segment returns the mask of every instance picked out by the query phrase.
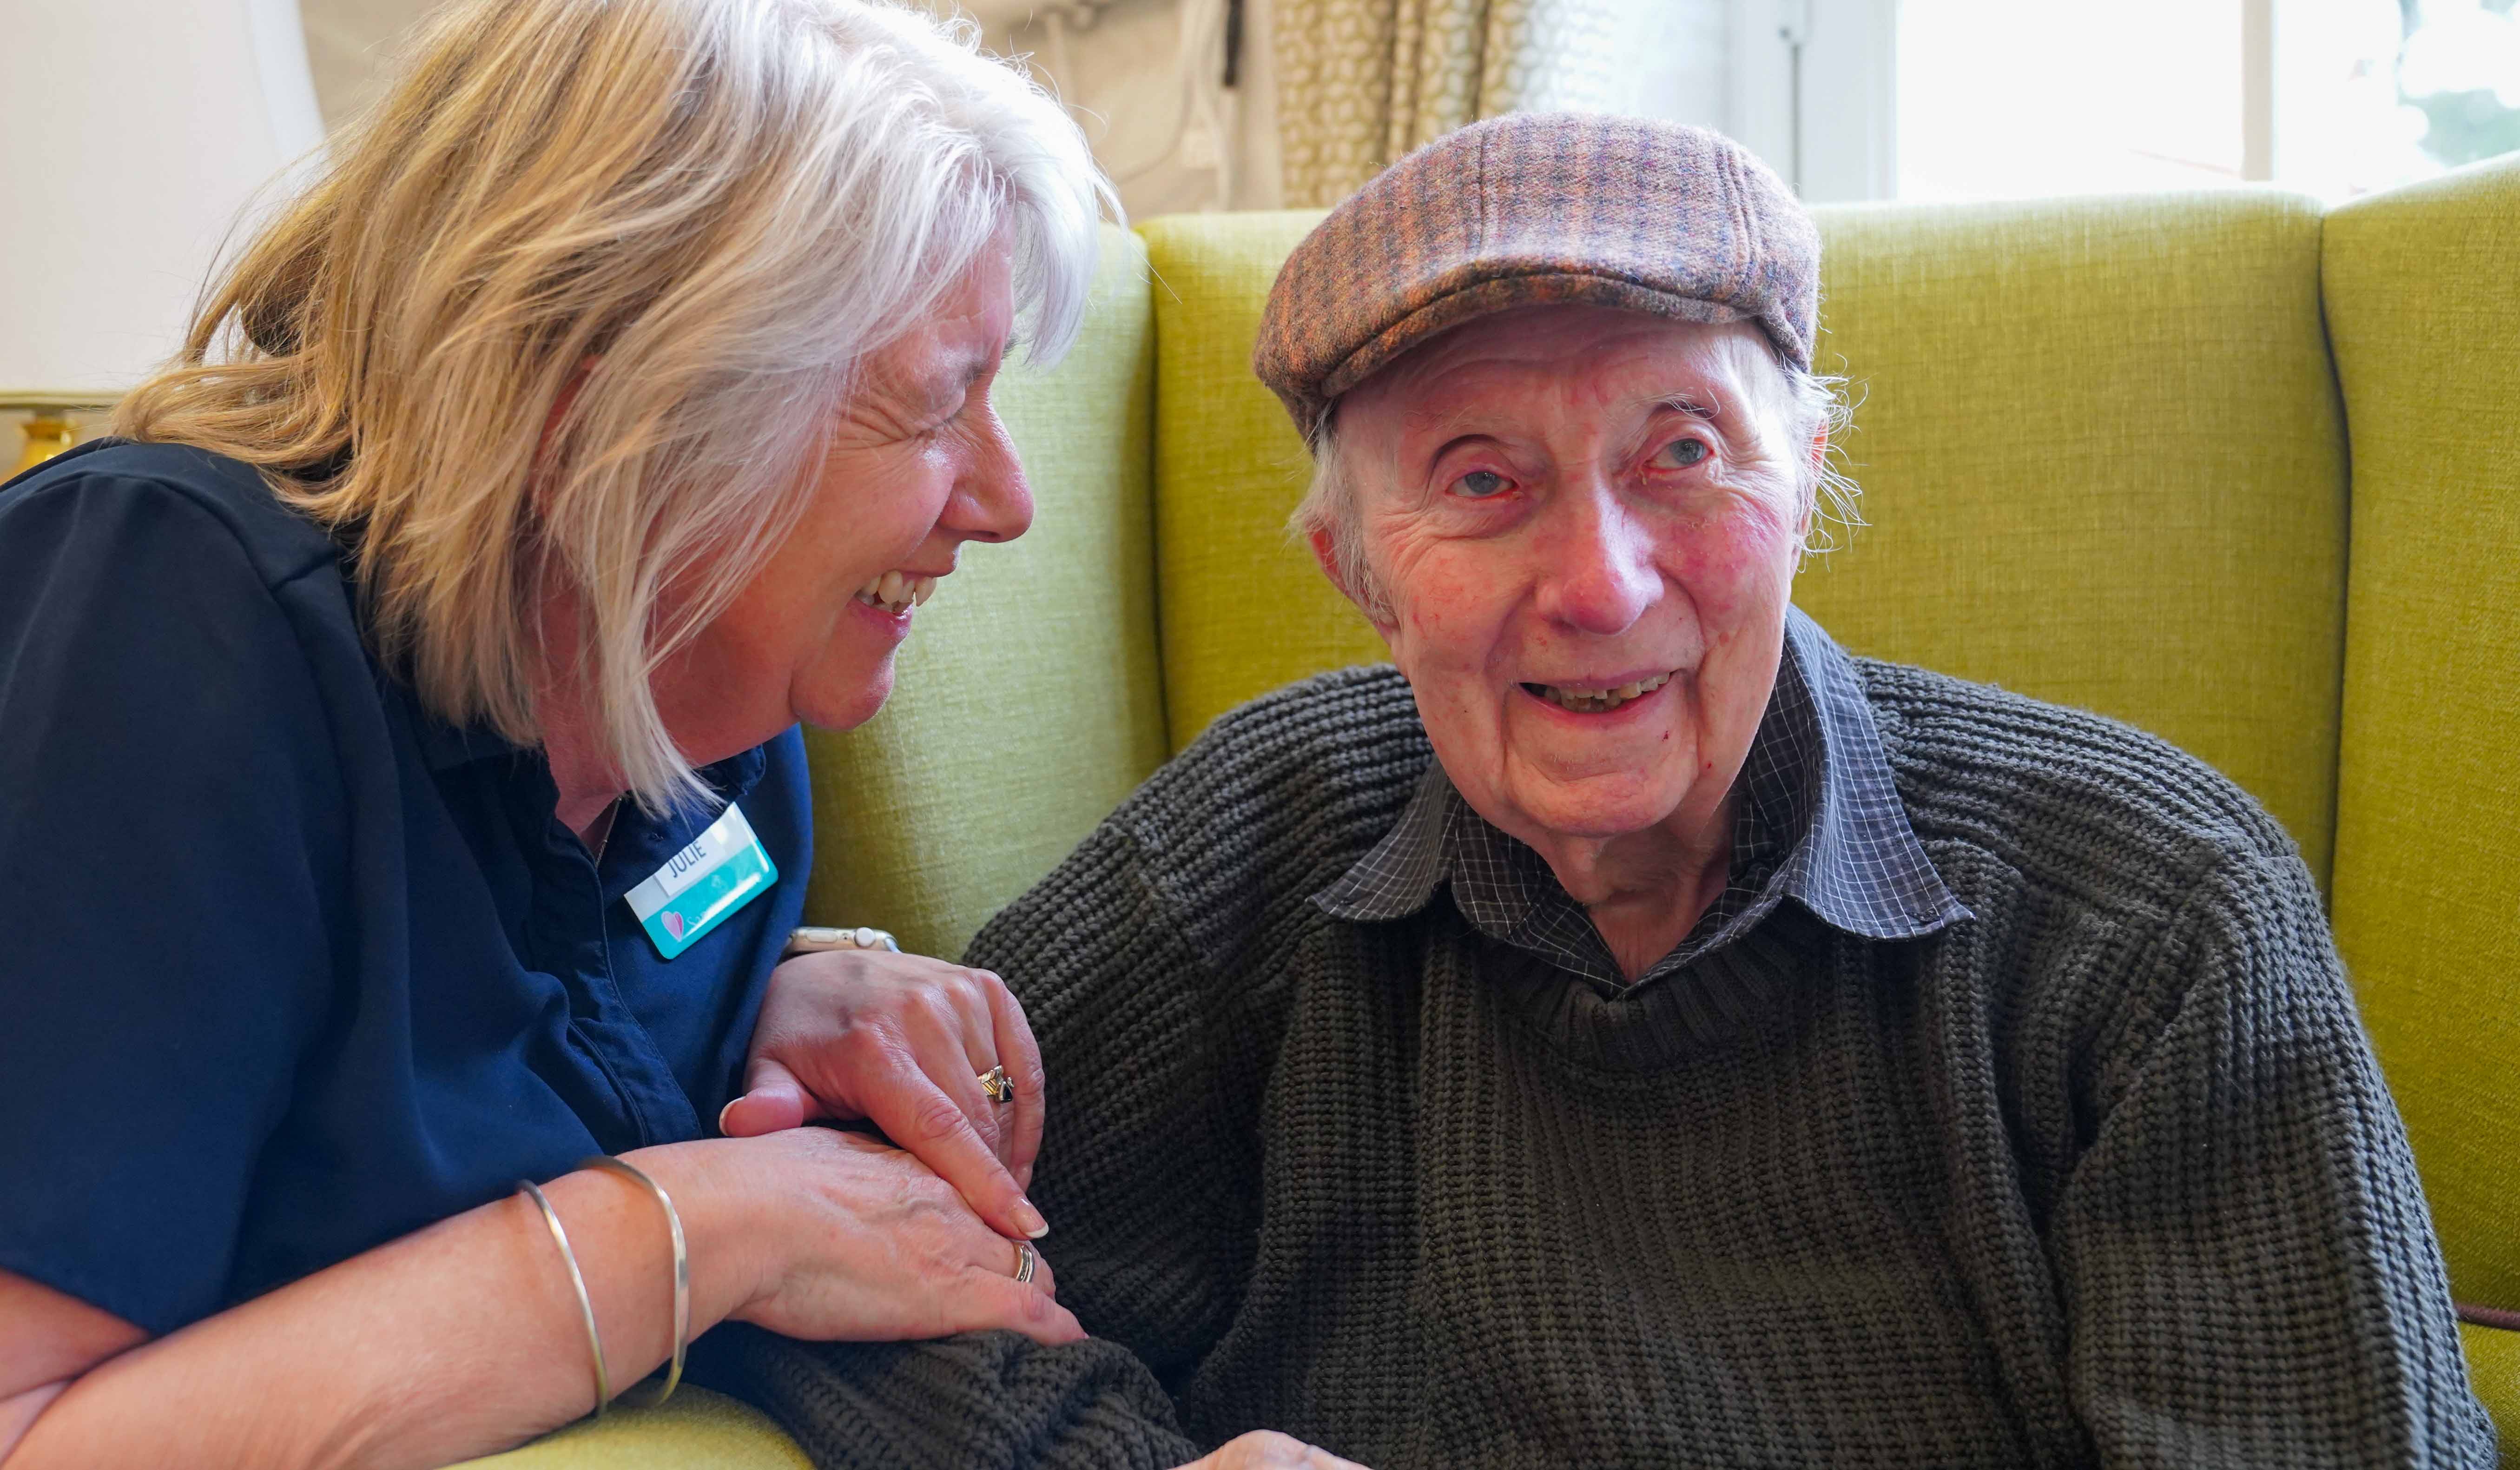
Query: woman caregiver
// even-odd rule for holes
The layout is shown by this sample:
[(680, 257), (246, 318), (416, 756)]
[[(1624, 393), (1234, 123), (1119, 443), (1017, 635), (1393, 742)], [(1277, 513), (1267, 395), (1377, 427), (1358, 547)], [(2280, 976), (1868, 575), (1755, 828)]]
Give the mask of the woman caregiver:
[[(812, 841), (799, 722), (855, 726), (883, 703), (893, 652), (964, 543), (1020, 535), (1032, 506), (988, 392), (1012, 338), (1053, 355), (1075, 332), (1109, 194), (1072, 122), (1031, 83), (922, 16), (852, 0), (468, 0), (432, 24), (394, 89), (214, 287), (177, 364), (133, 392), (104, 438), (0, 488), (0, 1459), (11, 1470), (68, 1464), (429, 1465), (496, 1450), (590, 1411), (726, 1318), (807, 1338), (895, 1339), (1000, 1326), (1051, 1343), (1082, 1336), (1029, 1242), (1047, 1228), (1020, 1192), (1040, 1131), (1038, 1057), (1019, 1011), (995, 979), (915, 956), (836, 951), (787, 960)], [(918, 1152), (796, 1122), (863, 1116)]]

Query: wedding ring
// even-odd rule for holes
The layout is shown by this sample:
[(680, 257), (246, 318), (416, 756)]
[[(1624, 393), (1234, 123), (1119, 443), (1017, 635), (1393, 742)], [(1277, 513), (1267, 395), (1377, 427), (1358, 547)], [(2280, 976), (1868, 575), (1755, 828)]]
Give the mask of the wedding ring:
[(1019, 1283), (1029, 1283), (1034, 1279), (1039, 1262), (1039, 1257), (1035, 1248), (1028, 1243), (1017, 1242), (1017, 1263), (1013, 1279)]
[(1002, 1105), (1010, 1103), (1014, 1099), (1014, 1087), (1004, 1067), (1000, 1065), (977, 1077), (976, 1080), (992, 1103)]

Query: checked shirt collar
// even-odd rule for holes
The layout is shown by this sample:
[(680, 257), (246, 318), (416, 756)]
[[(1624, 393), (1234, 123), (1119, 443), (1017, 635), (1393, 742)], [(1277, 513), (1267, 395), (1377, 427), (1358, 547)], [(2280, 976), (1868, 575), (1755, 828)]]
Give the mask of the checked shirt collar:
[[(1895, 789), (1882, 743), (1851, 660), (1800, 610), (1790, 610), (1776, 688), (1744, 762), (1728, 887), (1679, 945), (1636, 980), (1642, 987), (1688, 966), (1749, 933), (1789, 897), (1841, 933), (1876, 940), (1905, 940), (1930, 934), (1967, 913), (1940, 879), (1916, 838)], [(1421, 911), (1446, 882), (1463, 918), (1490, 938), (1538, 956), (1614, 992), (1630, 988), (1584, 909), (1567, 896), (1537, 851), (1486, 822), (1460, 796), (1439, 763), (1431, 763), (1397, 824), (1361, 861), (1312, 900), (1335, 918), (1365, 922), (1400, 919)]]

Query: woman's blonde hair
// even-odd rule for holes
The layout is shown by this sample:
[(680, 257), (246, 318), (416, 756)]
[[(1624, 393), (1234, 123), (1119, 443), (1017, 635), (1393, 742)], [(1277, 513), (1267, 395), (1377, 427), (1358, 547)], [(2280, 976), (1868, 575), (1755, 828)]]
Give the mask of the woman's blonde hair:
[[(1012, 240), (1030, 356), (1054, 358), (1072, 341), (1089, 291), (1100, 220), (1119, 209), (1073, 121), (1023, 74), (976, 51), (976, 28), (864, 0), (462, 0), (431, 23), (390, 93), (338, 140), (323, 178), (254, 236), (210, 289), (176, 361), (122, 401), (115, 434), (197, 445), (258, 466), (286, 501), (349, 546), (378, 652), (441, 718), (538, 743), (537, 683), (582, 679), (624, 785), (652, 810), (705, 799), (649, 691), (653, 670), (728, 605), (800, 516), (828, 423), (860, 361), (924, 313), (1004, 230)], [(546, 648), (537, 615), (556, 576), (583, 607), (578, 647)]]

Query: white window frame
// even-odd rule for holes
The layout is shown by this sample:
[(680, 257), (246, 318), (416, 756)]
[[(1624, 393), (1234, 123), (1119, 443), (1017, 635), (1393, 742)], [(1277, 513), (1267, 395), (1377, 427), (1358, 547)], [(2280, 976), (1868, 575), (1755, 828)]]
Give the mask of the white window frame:
[(1887, 199), (1896, 195), (1896, 67), (1897, 0), (1728, 0), (1732, 54), (1732, 133), (1781, 174), (1807, 203), (1832, 203)]
[[(1775, 167), (1808, 204), (1891, 200), (1897, 196), (1897, 58), (1899, 0), (1728, 0), (1732, 54), (1731, 133)], [(2243, 178), (2270, 181), (2274, 173), (2273, 64), (2276, 0), (2240, 0), (2243, 31)]]

